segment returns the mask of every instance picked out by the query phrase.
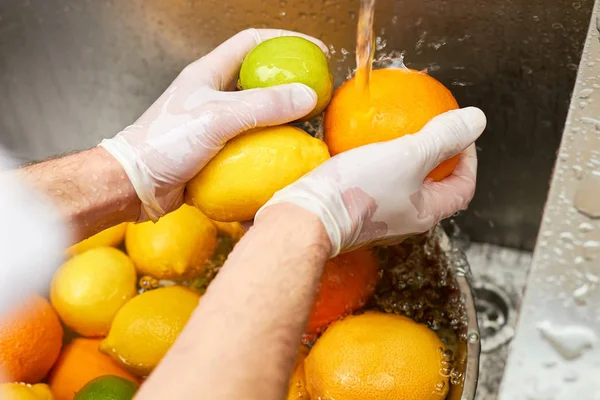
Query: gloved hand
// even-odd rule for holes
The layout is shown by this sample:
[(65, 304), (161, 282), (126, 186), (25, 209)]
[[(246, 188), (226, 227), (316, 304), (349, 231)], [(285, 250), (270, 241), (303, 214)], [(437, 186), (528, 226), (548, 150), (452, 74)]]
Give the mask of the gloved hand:
[[(369, 244), (387, 244), (398, 243), (408, 236), (427, 231), (440, 221), (467, 207), (475, 192), (477, 160), (474, 142), (482, 133), (486, 124), (486, 117), (480, 109), (470, 107), (459, 110), (450, 111), (433, 119), (418, 133), (387, 142), (371, 144), (342, 153), (332, 158), (294, 183), (276, 193), (256, 215), (255, 221), (260, 218), (260, 213), (269, 206), (280, 203), (292, 203), (311, 211), (320, 218), (332, 243), (332, 256)], [(439, 182), (425, 180), (428, 173), (441, 162), (461, 152), (461, 158), (453, 174)]]
[(298, 33), (280, 30), (248, 29), (235, 35), (204, 57), (188, 65), (154, 104), (132, 125), (126, 128), (112, 139), (104, 140), (101, 144), (123, 167), (142, 203), (140, 221), (150, 219), (155, 221), (161, 216), (177, 208), (182, 204), (185, 184), (202, 169), (227, 141), (240, 133), (256, 127), (279, 125), (301, 118), (313, 110), (317, 101), (317, 95), (313, 90), (303, 84), (291, 84), (262, 89), (234, 91), (240, 67), (245, 55), (260, 42), (277, 36), (301, 36), (316, 43), (327, 53), (327, 47), (318, 40)]

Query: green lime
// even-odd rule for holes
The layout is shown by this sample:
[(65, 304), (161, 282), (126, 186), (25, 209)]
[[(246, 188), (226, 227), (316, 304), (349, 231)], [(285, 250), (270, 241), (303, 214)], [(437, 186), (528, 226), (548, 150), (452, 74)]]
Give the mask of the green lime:
[(134, 396), (138, 388), (137, 384), (127, 379), (121, 377), (109, 375), (105, 375), (97, 378), (89, 382), (76, 393), (74, 400), (131, 400)]
[(258, 45), (247, 54), (241, 66), (240, 73), (240, 88), (245, 89), (264, 88), (277, 85), (292, 83), (302, 83), (312, 88), (317, 93), (318, 99), (315, 109), (301, 120), (309, 120), (324, 111), (331, 99), (333, 88), (333, 76), (329, 68), (327, 57), (320, 47), (310, 41), (300, 37), (286, 36), (267, 40)]

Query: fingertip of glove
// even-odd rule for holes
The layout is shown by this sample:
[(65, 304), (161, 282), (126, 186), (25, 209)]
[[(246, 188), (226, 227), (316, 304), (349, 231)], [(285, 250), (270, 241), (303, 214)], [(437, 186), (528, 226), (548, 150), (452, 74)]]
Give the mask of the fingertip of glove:
[(317, 95), (315, 91), (311, 88), (303, 84), (299, 83), (294, 83), (289, 85), (290, 87), (292, 100), (296, 108), (301, 109), (313, 109), (317, 102)]
[(467, 127), (472, 131), (478, 134), (482, 133), (486, 126), (487, 120), (485, 115), (482, 110), (476, 107), (466, 107), (456, 111)]

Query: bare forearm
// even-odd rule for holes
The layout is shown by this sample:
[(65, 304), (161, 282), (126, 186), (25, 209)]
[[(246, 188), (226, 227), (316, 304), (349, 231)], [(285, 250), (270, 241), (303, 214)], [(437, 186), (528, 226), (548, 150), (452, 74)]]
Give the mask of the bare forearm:
[(69, 225), (75, 240), (80, 240), (88, 237), (103, 229), (125, 221), (132, 221), (137, 219), (140, 207), (138, 198), (131, 184), (119, 163), (102, 148), (93, 148), (75, 154), (22, 167), (18, 172), (27, 182), (53, 202), (65, 220)]
[(294, 359), (323, 268), (330, 251), (329, 240), (319, 220), (312, 214), (296, 206), (283, 204), (267, 210), (236, 247), (200, 302), (199, 306), (171, 350), (140, 391), (139, 399), (235, 399), (280, 400), (283, 396)]

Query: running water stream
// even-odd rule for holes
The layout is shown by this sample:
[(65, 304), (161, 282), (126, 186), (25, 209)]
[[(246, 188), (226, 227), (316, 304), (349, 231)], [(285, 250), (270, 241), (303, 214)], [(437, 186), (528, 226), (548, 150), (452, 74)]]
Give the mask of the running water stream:
[(375, 42), (373, 34), (374, 13), (375, 7), (375, 0), (361, 0), (358, 20), (357, 31), (356, 62), (357, 62), (356, 77), (356, 84), (360, 87), (363, 94), (361, 97), (361, 105), (366, 105), (369, 98), (369, 84), (374, 56), (375, 48)]

